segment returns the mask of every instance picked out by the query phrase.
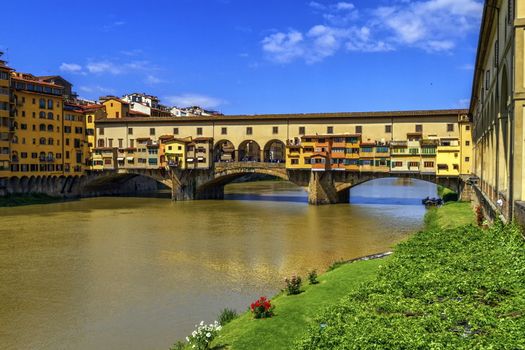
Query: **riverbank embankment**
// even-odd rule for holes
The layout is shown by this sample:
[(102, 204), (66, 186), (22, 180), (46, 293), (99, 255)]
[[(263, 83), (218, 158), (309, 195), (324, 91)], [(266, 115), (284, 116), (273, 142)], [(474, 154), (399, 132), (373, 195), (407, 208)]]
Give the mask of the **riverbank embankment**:
[(525, 340), (522, 335), (525, 324), (523, 309), (525, 302), (525, 282), (523, 278), (525, 266), (525, 247), (518, 228), (497, 223), (488, 229), (474, 227), (474, 214), (469, 203), (454, 202), (427, 212), (424, 229), (396, 247), (393, 255), (385, 258), (344, 264), (320, 276), (320, 284), (304, 286), (302, 294), (291, 296), (281, 293), (272, 300), (276, 314), (270, 319), (257, 320), (248, 312), (226, 325), (214, 343), (215, 347), (230, 349), (334, 349), (411, 348), (432, 347), (462, 349), (493, 347), (514, 344), (519, 348), (525, 347)]

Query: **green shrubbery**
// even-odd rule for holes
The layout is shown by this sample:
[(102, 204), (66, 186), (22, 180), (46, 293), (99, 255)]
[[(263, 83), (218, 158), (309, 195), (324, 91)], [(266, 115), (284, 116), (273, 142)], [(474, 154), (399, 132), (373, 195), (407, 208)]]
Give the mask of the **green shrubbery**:
[(288, 295), (296, 295), (301, 293), (302, 280), (300, 276), (295, 275), (290, 278), (286, 278), (285, 280), (286, 286), (286, 291)]
[(220, 313), (218, 317), (218, 321), (221, 326), (225, 325), (233, 320), (238, 317), (238, 314), (236, 310), (225, 308)]
[(317, 278), (318, 278), (318, 275), (316, 270), (313, 270), (308, 273), (308, 279), (310, 284), (313, 285), (318, 284), (319, 282)]
[(432, 225), (424, 232), (399, 245), (391, 259), (383, 266), (376, 280), (362, 287), (341, 300), (338, 304), (324, 311), (300, 342), (295, 346), (299, 349), (525, 349), (525, 245), (519, 229), (498, 223), (486, 231), (472, 226), (444, 230)]

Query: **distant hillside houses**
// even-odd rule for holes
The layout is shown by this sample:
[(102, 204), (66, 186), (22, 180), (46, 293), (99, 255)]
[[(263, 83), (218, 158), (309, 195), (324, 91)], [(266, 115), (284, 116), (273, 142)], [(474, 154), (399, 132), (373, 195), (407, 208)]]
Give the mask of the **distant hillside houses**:
[(108, 118), (141, 117), (181, 117), (206, 116), (223, 115), (217, 111), (207, 110), (198, 106), (182, 107), (169, 107), (160, 103), (160, 100), (157, 96), (149, 95), (145, 93), (130, 93), (124, 95), (120, 98), (116, 96), (103, 96), (99, 98), (100, 103), (105, 105), (108, 112)]

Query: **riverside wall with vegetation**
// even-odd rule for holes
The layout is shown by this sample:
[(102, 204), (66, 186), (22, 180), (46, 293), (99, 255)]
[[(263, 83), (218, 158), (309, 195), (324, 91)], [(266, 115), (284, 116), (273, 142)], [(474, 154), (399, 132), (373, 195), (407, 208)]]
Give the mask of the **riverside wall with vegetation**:
[[(211, 344), (214, 349), (414, 349), (525, 349), (525, 245), (519, 227), (497, 223), (487, 229), (474, 226), (475, 218), (470, 203), (452, 202), (438, 209), (431, 209), (426, 216), (425, 229), (396, 247), (393, 255), (379, 260), (360, 261), (349, 264), (338, 264), (337, 268), (319, 276), (319, 283), (303, 285), (300, 295), (279, 294), (271, 301), (274, 312), (271, 318), (255, 319), (249, 311), (224, 325)], [(178, 348), (182, 349), (186, 346), (180, 342)]]

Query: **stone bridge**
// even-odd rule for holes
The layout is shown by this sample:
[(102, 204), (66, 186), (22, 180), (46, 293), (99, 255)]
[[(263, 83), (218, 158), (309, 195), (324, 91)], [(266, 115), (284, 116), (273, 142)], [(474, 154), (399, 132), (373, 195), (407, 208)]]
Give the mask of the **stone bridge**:
[(349, 188), (371, 180), (390, 177), (397, 178), (412, 178), (434, 183), (451, 189), (460, 194), (461, 199), (469, 200), (471, 191), (468, 179), (460, 177), (440, 177), (430, 174), (386, 172), (365, 172), (290, 170), (282, 163), (248, 162), (216, 162), (213, 169), (121, 169), (114, 171), (92, 172), (82, 176), (58, 176), (0, 179), (0, 194), (21, 193), (45, 193), (49, 195), (64, 197), (84, 197), (122, 194), (156, 190), (156, 183), (160, 183), (171, 189), (173, 200), (218, 199), (224, 198), (224, 186), (238, 178), (250, 174), (270, 175), (293, 183), (305, 189), (308, 193), (308, 202), (315, 205), (341, 203), (349, 202)]
[[(310, 204), (318, 205), (323, 204), (345, 203), (349, 201), (349, 189), (365, 182), (382, 178), (411, 178), (434, 183), (451, 189), (460, 194), (461, 199), (469, 200), (470, 196), (470, 186), (467, 186), (467, 180), (460, 177), (441, 177), (431, 174), (390, 172), (357, 172), (296, 170), (286, 169), (284, 163), (246, 162), (216, 162), (213, 169), (187, 169), (183, 170), (174, 168), (169, 170), (159, 169), (122, 169), (110, 175), (113, 176), (142, 176), (150, 178), (167, 186), (172, 190), (172, 196), (174, 200), (218, 199), (224, 198), (224, 186), (238, 178), (250, 174), (270, 175), (293, 183), (305, 189), (308, 193), (308, 200)], [(85, 188), (93, 190), (93, 183)], [(99, 174), (103, 177), (109, 174)]]

